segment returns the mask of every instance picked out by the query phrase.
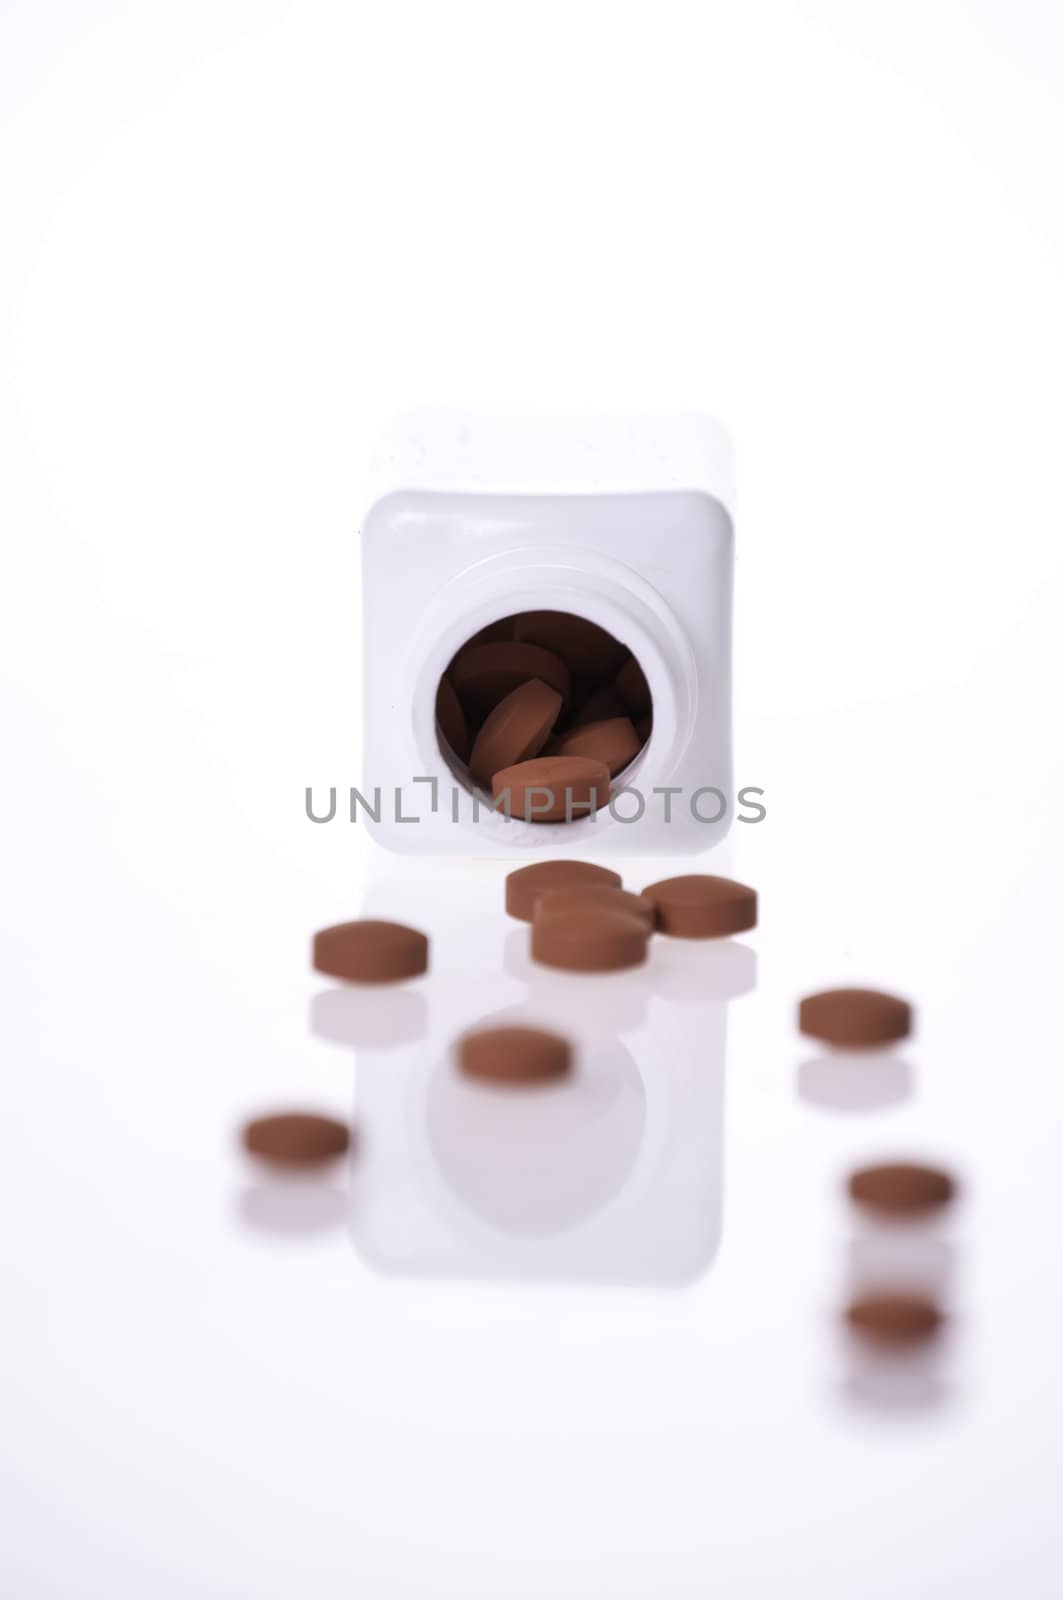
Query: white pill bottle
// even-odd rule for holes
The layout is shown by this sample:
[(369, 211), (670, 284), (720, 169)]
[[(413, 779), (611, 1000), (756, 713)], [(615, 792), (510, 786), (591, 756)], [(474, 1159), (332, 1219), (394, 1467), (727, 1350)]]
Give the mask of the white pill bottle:
[[(733, 462), (729, 439), (717, 422), (691, 413), (488, 413), (442, 410), (402, 414), (385, 431), (372, 464), (370, 502), (362, 528), (364, 749), (359, 791), (367, 800), (363, 815), (381, 844), (395, 851), (506, 857), (515, 863), (570, 854), (690, 855), (719, 843), (734, 817), (731, 721), (731, 628), (733, 572)], [(566, 612), (604, 628), (640, 665), (652, 702), (652, 725), (638, 754), (612, 781), (610, 799), (594, 813), (558, 823), (527, 821), (496, 806), (447, 743), (435, 714), (441, 680), (458, 652), (482, 631), (529, 613)]]

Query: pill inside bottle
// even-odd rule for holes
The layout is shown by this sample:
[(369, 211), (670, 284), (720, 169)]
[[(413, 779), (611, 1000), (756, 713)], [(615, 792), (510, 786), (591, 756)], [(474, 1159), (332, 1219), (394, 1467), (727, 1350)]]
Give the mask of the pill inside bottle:
[[(499, 619), (470, 636), (452, 656), (438, 684), (436, 703), (436, 739), (451, 771), (465, 787), (479, 791), (512, 816), (515, 802), (522, 820), (545, 823), (571, 820), (608, 802), (610, 784), (619, 783), (641, 755), (652, 734), (652, 698), (641, 666), (626, 646), (600, 625), (568, 611), (543, 610), (517, 613)], [(553, 773), (562, 785), (569, 762), (595, 766), (602, 780), (577, 794), (541, 795), (544, 776)]]

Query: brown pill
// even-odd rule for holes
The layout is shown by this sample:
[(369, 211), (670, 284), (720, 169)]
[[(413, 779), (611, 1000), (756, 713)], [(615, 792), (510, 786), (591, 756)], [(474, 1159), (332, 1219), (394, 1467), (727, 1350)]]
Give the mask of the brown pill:
[(508, 694), (488, 716), (475, 740), (469, 760), (469, 766), (474, 778), (488, 784), (496, 771), (536, 756), (544, 746), (562, 708), (562, 695), (538, 679), (531, 679)]
[(567, 1040), (550, 1032), (529, 1027), (510, 1026), (483, 1029), (466, 1034), (458, 1044), (458, 1060), (462, 1071), (467, 1075), (500, 1083), (525, 1084), (544, 1082), (564, 1077), (571, 1068), (571, 1048)]
[(550, 889), (540, 893), (535, 902), (533, 920), (553, 916), (566, 916), (577, 910), (612, 910), (636, 917), (652, 932), (656, 924), (656, 906), (644, 896), (625, 890), (618, 886), (596, 883), (584, 883)]
[(584, 618), (571, 613), (555, 611), (526, 612), (515, 618), (514, 638), (546, 648), (566, 661), (574, 682), (589, 686), (601, 684), (613, 679), (624, 663), (627, 652), (625, 647), (604, 629)]
[(450, 680), (445, 675), (440, 681), (436, 703), (436, 716), (440, 731), (453, 752), (462, 761), (468, 761), (470, 745), (469, 733), (464, 711)]
[(847, 1308), (846, 1319), (851, 1329), (872, 1343), (893, 1348), (910, 1346), (925, 1343), (937, 1334), (944, 1319), (938, 1305), (928, 1297), (912, 1293), (873, 1293), (856, 1299)]
[(585, 757), (602, 762), (608, 769), (610, 776), (614, 776), (633, 760), (641, 748), (641, 743), (629, 718), (625, 716), (605, 721), (590, 723), (561, 734), (551, 743), (551, 754)]
[(628, 660), (618, 674), (616, 680), (616, 687), (633, 717), (640, 717), (650, 712), (652, 708), (652, 697), (647, 680), (637, 660), (632, 656)]
[(621, 887), (621, 877), (615, 871), (578, 860), (546, 860), (509, 872), (505, 881), (505, 910), (511, 916), (528, 922), (532, 920), (537, 899), (548, 891), (560, 888), (595, 885)]
[(642, 893), (656, 905), (659, 931), (675, 937), (696, 939), (725, 937), (753, 928), (757, 920), (757, 896), (754, 890), (730, 879), (709, 875), (688, 875), (662, 880), (645, 888)]
[(608, 684), (596, 690), (577, 706), (570, 716), (568, 725), (570, 729), (629, 715), (628, 707), (614, 684)]
[(956, 1184), (951, 1175), (942, 1170), (914, 1163), (888, 1163), (862, 1169), (853, 1173), (848, 1180), (848, 1191), (854, 1203), (887, 1217), (917, 1218), (931, 1214), (949, 1203), (956, 1193)]
[(530, 948), (532, 959), (542, 965), (574, 972), (599, 973), (631, 968), (642, 964), (646, 959), (649, 930), (644, 920), (619, 911), (580, 907), (563, 916), (535, 917), (532, 924)]
[(258, 1158), (276, 1165), (301, 1167), (320, 1164), (336, 1159), (348, 1150), (351, 1136), (346, 1125), (331, 1118), (309, 1113), (289, 1112), (264, 1116), (246, 1124), (242, 1132), (242, 1141), (245, 1149)]
[(798, 1020), (800, 1032), (831, 1044), (858, 1048), (873, 1047), (907, 1037), (911, 1030), (912, 1013), (909, 1004), (900, 998), (870, 989), (844, 988), (819, 993), (805, 998), (800, 1002)]
[(402, 924), (362, 918), (318, 931), (313, 940), (313, 966), (317, 971), (352, 982), (363, 983), (389, 983), (417, 976), (427, 971), (428, 939), (423, 933)]
[(581, 757), (544, 756), (495, 771), (492, 780), (492, 791), (499, 808), (512, 818), (535, 823), (556, 823), (585, 818), (605, 805), (610, 795), (609, 769), (602, 763)]
[(499, 641), (463, 647), (451, 664), (448, 674), (468, 717), (478, 726), (496, 705), (516, 688), (533, 678), (538, 678), (567, 700), (570, 690), (570, 676), (567, 667), (559, 657), (533, 644), (510, 641)]

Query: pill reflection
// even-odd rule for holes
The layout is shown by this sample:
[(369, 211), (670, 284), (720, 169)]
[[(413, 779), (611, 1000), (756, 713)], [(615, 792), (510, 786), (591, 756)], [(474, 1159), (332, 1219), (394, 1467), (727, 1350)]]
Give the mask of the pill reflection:
[(888, 1052), (833, 1052), (806, 1060), (798, 1066), (797, 1081), (798, 1095), (806, 1103), (823, 1109), (851, 1113), (882, 1109), (908, 1100), (913, 1092), (913, 1072), (907, 1061)]
[(651, 982), (654, 994), (678, 1002), (695, 1006), (708, 1003), (723, 1004), (752, 993), (757, 984), (757, 955), (752, 947), (733, 939), (705, 940), (687, 940), (658, 935), (653, 940), (651, 951)]
[(425, 993), (405, 987), (334, 986), (320, 991), (312, 997), (310, 1005), (310, 1025), (313, 1035), (321, 1040), (348, 1048), (381, 1050), (406, 1045), (423, 1037), (428, 1028), (429, 1008)]
[(336, 1229), (343, 1223), (347, 1202), (346, 1190), (336, 1185), (305, 1179), (293, 1179), (259, 1183), (245, 1189), (237, 1196), (236, 1209), (241, 1222), (257, 1232), (296, 1239)]
[(850, 1348), (842, 1389), (843, 1400), (862, 1411), (899, 1416), (922, 1414), (942, 1409), (954, 1401), (955, 1393), (947, 1378), (946, 1346), (948, 1334), (939, 1333), (930, 1348), (903, 1353), (885, 1353), (855, 1348)]

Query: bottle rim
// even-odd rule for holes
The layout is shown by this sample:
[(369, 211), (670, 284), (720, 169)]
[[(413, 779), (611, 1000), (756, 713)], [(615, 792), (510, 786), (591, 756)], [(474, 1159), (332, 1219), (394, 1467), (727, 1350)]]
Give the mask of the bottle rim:
[(697, 680), (693, 652), (678, 619), (655, 589), (624, 563), (599, 553), (583, 551), (576, 566), (570, 549), (552, 551), (537, 547), (499, 552), (445, 584), (411, 639), (410, 672), (405, 686), (406, 704), (411, 707), (413, 741), (424, 777), (451, 788), (451, 797), (439, 806), (467, 831), (486, 830), (513, 852), (592, 850), (599, 832), (638, 820), (610, 804), (592, 817), (553, 825), (508, 818), (491, 810), (491, 797), (481, 791), (477, 803), (469, 775), (450, 764), (438, 738), (435, 709), (439, 681), (457, 650), (485, 626), (525, 611), (554, 610), (581, 616), (607, 630), (635, 656), (647, 678), (653, 705), (653, 730), (642, 751), (621, 775), (613, 797), (632, 789), (647, 798), (655, 786), (667, 784), (689, 745), (697, 714)]

